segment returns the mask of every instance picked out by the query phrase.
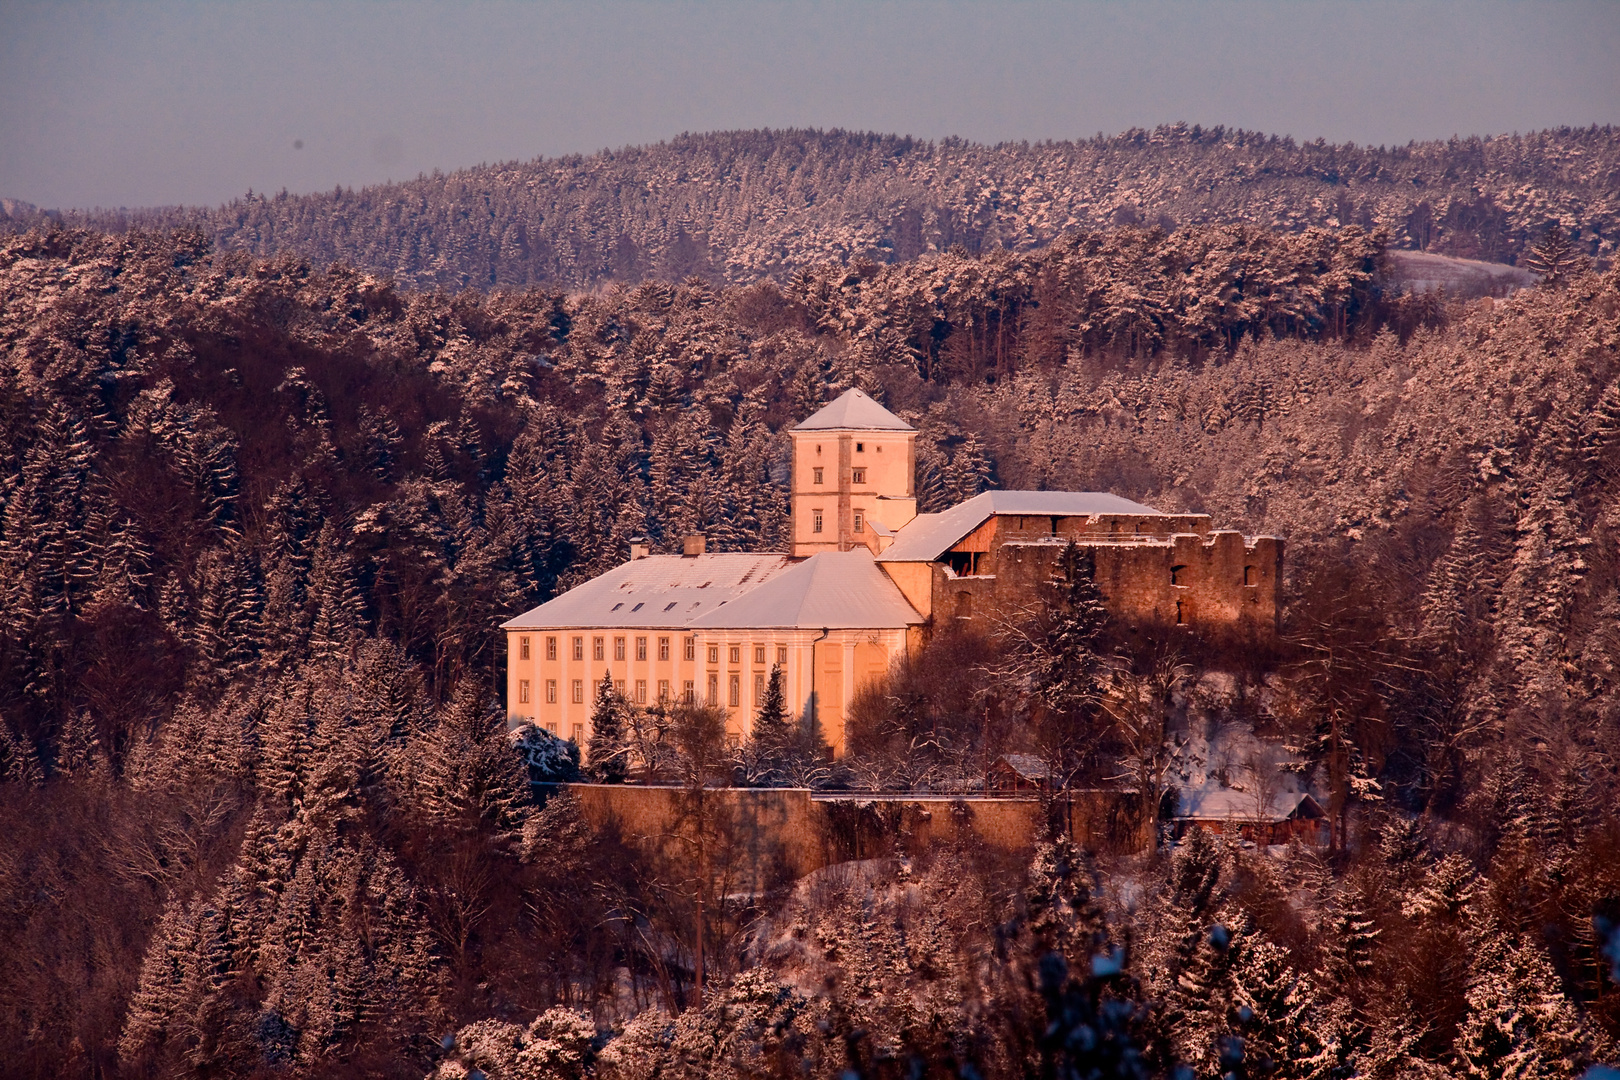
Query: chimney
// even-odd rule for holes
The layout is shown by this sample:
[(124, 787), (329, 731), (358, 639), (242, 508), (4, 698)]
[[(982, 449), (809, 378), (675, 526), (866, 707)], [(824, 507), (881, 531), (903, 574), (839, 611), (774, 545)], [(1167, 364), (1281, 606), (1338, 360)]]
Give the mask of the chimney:
[(701, 534), (694, 534), (683, 537), (683, 556), (695, 556), (705, 554), (705, 536)]
[(650, 555), (650, 543), (643, 537), (632, 537), (629, 542), (630, 546), (630, 560), (633, 561), (645, 558)]

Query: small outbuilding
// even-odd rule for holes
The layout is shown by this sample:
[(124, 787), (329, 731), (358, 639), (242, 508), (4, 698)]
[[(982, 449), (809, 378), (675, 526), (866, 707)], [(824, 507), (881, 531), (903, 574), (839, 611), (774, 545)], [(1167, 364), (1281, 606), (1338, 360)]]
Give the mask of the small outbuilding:
[(1004, 793), (1033, 793), (1053, 789), (1052, 772), (1047, 762), (1036, 754), (1012, 753), (1001, 756), (990, 768), (988, 778), (989, 791)]
[(1215, 834), (1249, 841), (1262, 846), (1288, 843), (1296, 839), (1305, 843), (1319, 844), (1325, 841), (1326, 812), (1308, 792), (1283, 792), (1267, 797), (1230, 788), (1207, 787), (1183, 793), (1176, 818), (1176, 835), (1181, 836), (1191, 827), (1203, 828)]

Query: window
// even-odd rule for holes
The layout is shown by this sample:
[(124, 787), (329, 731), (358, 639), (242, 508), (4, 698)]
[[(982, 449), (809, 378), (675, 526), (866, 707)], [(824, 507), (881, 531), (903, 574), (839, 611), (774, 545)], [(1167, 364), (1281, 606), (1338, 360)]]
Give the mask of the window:
[(761, 665), (765, 664), (766, 650), (764, 645), (754, 645), (754, 664)]
[(583, 703), (584, 699), (583, 680), (576, 679), (571, 681), (571, 698), (572, 702), (578, 704)]
[(613, 681), (614, 692), (621, 699), (625, 697), (625, 681), (621, 679)]
[(1178, 600), (1175, 605), (1176, 616), (1175, 621), (1177, 625), (1182, 625), (1184, 621), (1183, 602)]
[(530, 638), (523, 635), (520, 639), (520, 658), (524, 660), (530, 659)]
[(553, 661), (557, 660), (557, 638), (549, 635), (546, 639), (546, 646), (545, 659)]
[(696, 636), (689, 636), (685, 638), (684, 649), (684, 660), (695, 660), (695, 654)]
[(670, 658), (670, 637), (660, 637), (658, 640), (658, 660), (667, 662)]
[(864, 443), (858, 441), (855, 445), (856, 452), (864, 452)]
[(582, 661), (584, 657), (583, 637), (576, 636), (572, 640), (572, 658), (576, 661)]
[(757, 672), (754, 676), (754, 698), (753, 702), (755, 706), (763, 705), (765, 695), (765, 675)]
[(707, 701), (710, 705), (714, 705), (718, 704), (718, 675), (714, 673), (709, 673), (707, 681)]
[(821, 510), (814, 510), (812, 513), (812, 532), (818, 534), (823, 532), (823, 514)]
[(730, 664), (735, 665), (741, 663), (741, 647), (738, 645), (731, 645), (728, 649), (728, 660)]
[(584, 724), (573, 724), (571, 728), (571, 741), (578, 745), (582, 743), (584, 739)]
[(786, 667), (788, 650), (784, 645), (777, 648), (777, 664)]
[(717, 664), (719, 661), (719, 646), (715, 645), (710, 645), (707, 650), (707, 659), (709, 664)]
[(816, 466), (813, 470), (813, 485), (822, 485), (824, 482), (824, 469)]
[(695, 691), (694, 682), (690, 680), (683, 681), (682, 700), (688, 705), (695, 704)]
[(557, 681), (549, 678), (546, 682), (546, 694), (545, 699), (546, 703), (551, 704), (557, 703)]
[(972, 595), (968, 591), (957, 592), (956, 598), (955, 617), (965, 619), (972, 617)]
[(520, 703), (528, 703), (530, 700), (530, 684), (529, 680), (520, 680), (518, 688), (518, 697)]
[(636, 637), (636, 660), (643, 661), (647, 660), (648, 654), (648, 639), (645, 637)]
[(734, 708), (740, 706), (740, 676), (736, 674), (729, 675), (728, 686), (728, 706)]
[(865, 484), (865, 474), (866, 470), (863, 468), (856, 468), (852, 470), (852, 483), (858, 485)]
[(1182, 578), (1183, 572), (1188, 568), (1184, 565), (1171, 566), (1171, 584), (1174, 586), (1185, 586), (1186, 582)]
[(593, 638), (592, 649), (592, 656), (593, 660), (600, 661), (604, 659), (604, 648), (605, 638), (598, 636)]
[(864, 518), (863, 511), (855, 510), (853, 516), (853, 531), (856, 533), (864, 533)]
[(557, 734), (557, 721), (547, 721), (544, 726), (547, 731), (554, 735)]
[(614, 639), (614, 659), (617, 661), (622, 661), (626, 659), (626, 638), (617, 635)]
[(658, 680), (657, 687), (658, 700), (661, 702), (668, 702), (670, 695), (670, 684), (669, 680)]
[(647, 700), (647, 684), (645, 680), (637, 680), (635, 684), (635, 700), (637, 704), (646, 704)]
[(1244, 566), (1243, 584), (1246, 586), (1252, 586), (1256, 584), (1255, 577), (1255, 566)]

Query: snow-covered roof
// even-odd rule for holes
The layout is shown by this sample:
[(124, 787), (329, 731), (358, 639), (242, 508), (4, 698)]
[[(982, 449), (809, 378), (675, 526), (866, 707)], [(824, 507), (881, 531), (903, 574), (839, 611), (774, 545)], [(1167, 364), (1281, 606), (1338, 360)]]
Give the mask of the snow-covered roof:
[(1283, 821), (1294, 815), (1306, 801), (1310, 804), (1302, 815), (1306, 817), (1322, 816), (1320, 808), (1307, 792), (1278, 792), (1270, 798), (1269, 812), (1262, 814), (1260, 803), (1255, 793), (1210, 784), (1204, 787), (1181, 792), (1178, 817), (1202, 820)]
[(1021, 777), (1033, 781), (1045, 781), (1051, 779), (1051, 769), (1048, 763), (1038, 755), (1023, 753), (1009, 753), (1003, 755), (1000, 760)]
[(739, 598), (790, 567), (788, 556), (778, 553), (717, 553), (693, 556), (655, 555), (626, 562), (503, 624), (504, 629), (649, 627), (679, 629)]
[(1071, 516), (1122, 515), (1161, 515), (1156, 509), (1109, 493), (1096, 492), (998, 491), (985, 492), (938, 514), (920, 514), (897, 532), (895, 542), (879, 557), (880, 561), (913, 562), (934, 561), (993, 515)]
[(719, 610), (712, 610), (691, 622), (693, 629), (802, 628), (852, 629), (900, 628), (924, 621), (890, 579), (876, 565), (868, 549), (857, 548), (849, 552), (821, 552), (779, 574)]
[(860, 389), (851, 388), (795, 426), (794, 430), (879, 430), (910, 431), (915, 430)]

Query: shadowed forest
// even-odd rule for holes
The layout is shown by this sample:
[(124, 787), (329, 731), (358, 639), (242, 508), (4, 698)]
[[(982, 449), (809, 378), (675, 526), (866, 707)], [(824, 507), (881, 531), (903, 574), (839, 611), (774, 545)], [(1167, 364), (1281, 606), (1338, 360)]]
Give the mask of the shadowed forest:
[[(735, 270), (792, 266), (780, 279), (721, 285), (733, 272), (589, 289), (440, 290), (444, 284), (577, 280), (559, 269), (399, 274), (247, 253), (205, 221), (170, 231), (40, 228), (0, 240), (0, 912), (0, 1029), (8, 1074), (50, 1076), (676, 1077), (680, 1076), (1567, 1077), (1618, 1054), (1620, 1003), (1620, 449), (1620, 273), (1589, 260), (1591, 236), (1523, 225), (1509, 248), (1447, 250), (1519, 258), (1541, 282), (1502, 299), (1395, 290), (1381, 220), (1160, 224), (1146, 199), (1142, 218), (1075, 230), (1063, 211), (1042, 247), (984, 233), (979, 248), (824, 258), (825, 245)], [(536, 731), (506, 734), (496, 624), (625, 559), (632, 535), (666, 551), (702, 531), (713, 551), (775, 548), (785, 524), (786, 428), (847, 386), (862, 386), (918, 429), (919, 508), (934, 511), (990, 487), (1101, 490), (1289, 540), (1283, 637), (1270, 648), (1108, 626), (1077, 566), (1014, 643), (944, 635), (861, 705), (849, 761), (816, 769), (789, 737), (724, 758), (703, 715), (671, 715), (662, 769), (696, 798), (710, 782), (918, 785), (969, 776), (989, 749), (1055, 745), (1077, 781), (1175, 787), (1195, 752), (1272, 747), (1322, 792), (1332, 843), (1264, 849), (1195, 831), (1139, 857), (1092, 857), (1057, 839), (1018, 860), (965, 843), (923, 850), (895, 834), (889, 856), (748, 894), (724, 887), (724, 828), (695, 811), (680, 839), (709, 852), (692, 867), (586, 825), (572, 799), (530, 785), (575, 769), (579, 752)], [(1263, 787), (1278, 762), (1196, 762), (1198, 772)], [(1614, 142), (1578, 131), (1543, 143)]]

